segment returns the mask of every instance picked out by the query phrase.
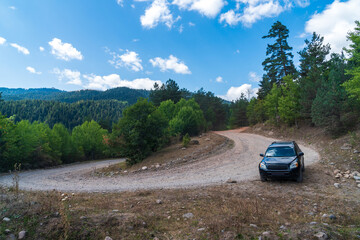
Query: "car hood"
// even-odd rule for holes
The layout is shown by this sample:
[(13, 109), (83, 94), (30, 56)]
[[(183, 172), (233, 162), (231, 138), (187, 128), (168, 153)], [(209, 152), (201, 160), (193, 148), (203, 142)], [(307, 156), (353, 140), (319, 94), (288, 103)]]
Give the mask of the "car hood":
[(289, 164), (298, 157), (294, 156), (291, 156), (293, 157), (264, 157), (263, 161), (266, 163), (271, 164)]

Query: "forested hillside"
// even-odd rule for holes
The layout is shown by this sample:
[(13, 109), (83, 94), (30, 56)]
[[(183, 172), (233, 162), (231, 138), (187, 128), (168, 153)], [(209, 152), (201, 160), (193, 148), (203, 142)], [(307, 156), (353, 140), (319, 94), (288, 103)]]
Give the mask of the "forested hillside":
[(103, 91), (91, 90), (87, 90), (71, 91), (69, 92), (51, 88), (27, 89), (17, 88), (19, 89), (4, 88), (0, 88), (0, 92), (2, 92), (2, 96), (5, 101), (12, 100), (28, 100), (32, 99), (37, 100), (47, 100), (72, 103), (83, 100), (115, 100), (127, 102), (131, 105), (135, 103), (139, 97), (147, 98), (149, 95), (149, 91), (145, 90), (140, 90), (123, 87), (119, 87)]
[(84, 122), (94, 120), (98, 122), (103, 128), (111, 130), (112, 124), (117, 121), (122, 115), (123, 110), (128, 104), (127, 102), (123, 102), (116, 100), (100, 100), (96, 101), (90, 100), (84, 101), (80, 101), (73, 103), (67, 103), (55, 101), (37, 100), (22, 100), (18, 101), (5, 101), (0, 104), (0, 113), (11, 118), (16, 122), (23, 120), (27, 120), (31, 122), (37, 121), (47, 123), (51, 128), (57, 123), (61, 123), (68, 129), (73, 129), (75, 126), (80, 125)]

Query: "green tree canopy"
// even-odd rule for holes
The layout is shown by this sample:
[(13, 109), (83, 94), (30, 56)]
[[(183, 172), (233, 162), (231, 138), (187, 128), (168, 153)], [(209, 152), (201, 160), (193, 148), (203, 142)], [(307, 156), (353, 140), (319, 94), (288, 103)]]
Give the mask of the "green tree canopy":
[(345, 50), (350, 56), (349, 61), (348, 59), (349, 65), (349, 69), (347, 69), (346, 74), (350, 76), (351, 78), (347, 81), (343, 85), (350, 96), (351, 97), (359, 101), (360, 101), (360, 22), (355, 20), (356, 26), (354, 31), (349, 33), (347, 37), (348, 41), (352, 42), (351, 43), (349, 48), (345, 49)]
[(272, 26), (267, 35), (263, 36), (263, 38), (268, 38), (275, 39), (275, 42), (272, 44), (268, 44), (266, 53), (267, 57), (262, 64), (264, 68), (265, 74), (260, 84), (259, 97), (263, 98), (269, 93), (270, 87), (274, 84), (281, 85), (283, 82), (283, 77), (287, 75), (296, 75), (296, 70), (292, 61), (293, 55), (291, 52), (292, 48), (288, 44), (287, 39), (289, 36), (289, 31), (286, 26), (281, 23), (282, 22), (276, 21)]

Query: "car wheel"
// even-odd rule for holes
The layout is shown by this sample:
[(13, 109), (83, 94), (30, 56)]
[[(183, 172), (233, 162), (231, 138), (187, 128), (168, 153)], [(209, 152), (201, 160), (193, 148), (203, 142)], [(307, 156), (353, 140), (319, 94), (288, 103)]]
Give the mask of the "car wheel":
[(297, 178), (296, 177), (296, 182), (301, 183), (303, 180), (303, 171), (299, 171), (299, 174)]
[(264, 176), (260, 174), (261, 183), (262, 182), (266, 182), (267, 180), (268, 179)]

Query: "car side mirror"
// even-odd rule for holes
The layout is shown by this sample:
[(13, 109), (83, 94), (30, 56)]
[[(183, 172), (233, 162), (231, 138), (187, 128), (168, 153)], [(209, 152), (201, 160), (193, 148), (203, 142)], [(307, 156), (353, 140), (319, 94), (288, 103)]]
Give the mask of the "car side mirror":
[(300, 156), (304, 156), (304, 154), (305, 153), (301, 152), (297, 155)]
[(263, 157), (264, 157), (264, 154), (261, 153), (260, 156)]

